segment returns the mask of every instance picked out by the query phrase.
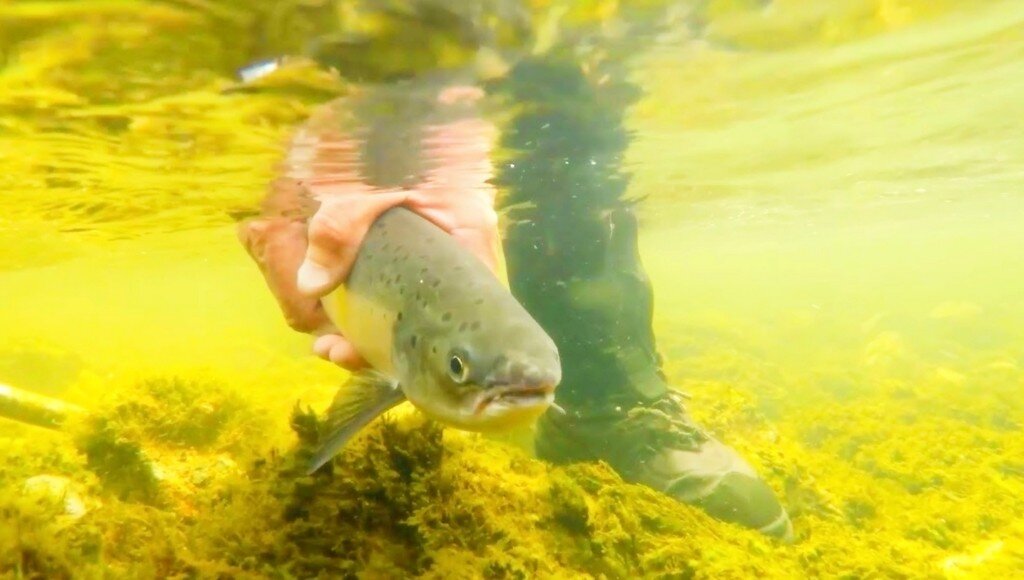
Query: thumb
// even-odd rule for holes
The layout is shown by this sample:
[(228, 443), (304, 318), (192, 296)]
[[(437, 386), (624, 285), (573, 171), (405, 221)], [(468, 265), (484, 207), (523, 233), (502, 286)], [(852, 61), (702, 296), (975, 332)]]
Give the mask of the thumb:
[(326, 198), (309, 223), (306, 254), (297, 274), (297, 287), (304, 294), (317, 297), (325, 295), (344, 282), (357, 256), (359, 247), (373, 222), (385, 211), (404, 202), (407, 194), (400, 192), (348, 195)]

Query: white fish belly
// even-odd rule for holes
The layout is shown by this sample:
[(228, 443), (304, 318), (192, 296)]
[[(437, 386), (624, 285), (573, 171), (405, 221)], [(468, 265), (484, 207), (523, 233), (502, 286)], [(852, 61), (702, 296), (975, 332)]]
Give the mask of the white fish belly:
[(359, 354), (378, 371), (393, 376), (394, 372), (391, 350), (396, 313), (380, 304), (357, 292), (352, 291), (343, 286), (323, 298), (322, 302), (328, 315), (342, 333), (353, 345)]

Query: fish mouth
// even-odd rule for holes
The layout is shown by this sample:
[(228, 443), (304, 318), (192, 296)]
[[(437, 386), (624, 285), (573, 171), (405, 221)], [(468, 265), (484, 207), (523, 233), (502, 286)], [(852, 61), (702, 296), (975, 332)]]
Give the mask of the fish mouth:
[(479, 415), (490, 406), (496, 402), (508, 407), (523, 409), (542, 406), (547, 407), (553, 403), (555, 386), (553, 382), (533, 385), (513, 384), (495, 385), (482, 392), (478, 397), (474, 407), (474, 414)]

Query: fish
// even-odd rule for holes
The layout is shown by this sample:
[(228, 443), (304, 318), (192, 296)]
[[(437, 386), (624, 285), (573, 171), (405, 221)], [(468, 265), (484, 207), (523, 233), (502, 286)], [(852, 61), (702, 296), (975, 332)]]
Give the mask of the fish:
[(431, 419), (461, 430), (479, 432), (503, 431), (532, 423), (554, 404), (555, 390), (561, 379), (561, 363), (555, 342), (516, 299), (507, 287), (484, 263), (435, 224), (402, 206), (387, 210), (370, 226), (346, 282), (321, 300), (330, 319), (372, 368), (354, 374), (338, 393), (327, 412), (328, 430), (308, 465), (307, 473), (312, 474), (329, 461), (360, 429), (405, 400)]

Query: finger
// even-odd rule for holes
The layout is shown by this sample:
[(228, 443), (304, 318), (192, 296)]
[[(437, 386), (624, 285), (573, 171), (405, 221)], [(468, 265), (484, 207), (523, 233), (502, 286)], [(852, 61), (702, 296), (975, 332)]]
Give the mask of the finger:
[(417, 191), (411, 193), (406, 205), (451, 235), (462, 245), (468, 249), (475, 255), (507, 286), (508, 280), (498, 227), (498, 216), (487, 196), (471, 196), (456, 200), (450, 196), (427, 195)]
[(335, 334), (327, 334), (317, 337), (313, 344), (313, 351), (315, 355), (323, 359), (329, 360), (329, 353), (332, 346), (340, 340), (345, 340), (342, 336)]
[(238, 238), (258, 266), (267, 285), (282, 311), (289, 326), (299, 332), (326, 332), (334, 329), (318, 300), (307, 296), (299, 292), (295, 283), (297, 271), (306, 246), (305, 224), (283, 218), (270, 218), (241, 224), (237, 231)]
[(303, 261), (298, 269), (296, 284), (298, 289), (307, 296), (320, 297), (330, 292), (345, 280), (354, 262), (360, 245), (372, 223), (385, 211), (404, 202), (407, 196), (403, 191), (371, 194), (345, 195), (325, 199), (320, 208), (310, 221), (308, 232), (308, 244)]
[(329, 361), (350, 371), (355, 371), (366, 367), (367, 363), (356, 351), (353, 345), (342, 336), (335, 334), (320, 336), (314, 343), (313, 348), (315, 354), (321, 358)]
[(477, 257), (500, 279), (504, 281), (506, 277), (504, 269), (504, 262), (501, 251), (500, 239), (496, 230), (483, 230), (475, 228), (456, 228), (451, 231), (450, 235)]

